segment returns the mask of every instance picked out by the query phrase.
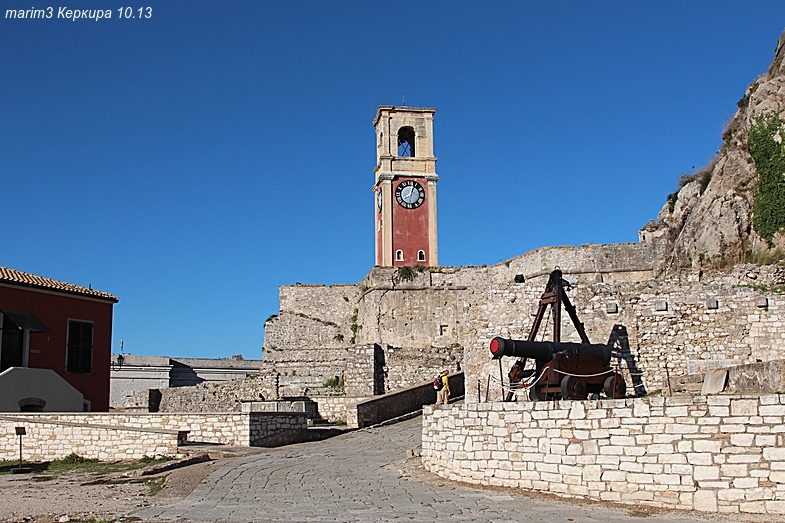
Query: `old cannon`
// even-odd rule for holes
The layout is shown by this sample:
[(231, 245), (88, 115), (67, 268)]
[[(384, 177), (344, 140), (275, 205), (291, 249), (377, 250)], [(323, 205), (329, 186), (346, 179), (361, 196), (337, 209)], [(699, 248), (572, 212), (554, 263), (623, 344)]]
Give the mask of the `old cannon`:
[(587, 399), (590, 394), (603, 392), (609, 398), (625, 397), (626, 385), (622, 377), (609, 366), (613, 352), (612, 347), (601, 344), (563, 343), (513, 340), (496, 337), (490, 342), (490, 351), (495, 359), (508, 356), (535, 360), (535, 369), (523, 369), (519, 361), (514, 364), (510, 374), (510, 383), (521, 383), (522, 379), (536, 376), (536, 380), (529, 389), (529, 398), (533, 400), (547, 399), (558, 397), (565, 399)]
[[(508, 372), (510, 389), (504, 400), (511, 401), (517, 390), (528, 389), (532, 401), (556, 398), (571, 399), (587, 399), (589, 395), (602, 393), (609, 398), (623, 398), (626, 394), (626, 384), (622, 376), (611, 365), (611, 359), (618, 356), (611, 345), (591, 344), (564, 289), (570, 284), (562, 279), (562, 272), (557, 269), (552, 272), (541, 299), (528, 340), (517, 340), (494, 337), (490, 343), (490, 351), (494, 359), (500, 359), (504, 356), (520, 358)], [(562, 305), (568, 313), (580, 338), (582, 343), (561, 342), (561, 311)], [(553, 326), (553, 341), (534, 341), (548, 305), (552, 306)], [(534, 360), (534, 368), (525, 368), (529, 359)]]

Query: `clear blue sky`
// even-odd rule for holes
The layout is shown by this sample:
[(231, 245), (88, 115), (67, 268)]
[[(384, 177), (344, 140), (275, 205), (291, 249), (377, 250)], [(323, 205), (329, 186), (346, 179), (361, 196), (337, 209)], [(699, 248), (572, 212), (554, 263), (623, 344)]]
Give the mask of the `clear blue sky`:
[[(542, 246), (637, 241), (637, 230), (655, 216), (683, 173), (705, 166), (721, 145), (721, 135), (747, 85), (767, 69), (785, 22), (785, 1), (452, 2), (306, 1), (151, 1), (152, 18), (118, 19), (117, 9), (127, 4), (109, 1), (48, 4), (3, 0), (0, 4), (0, 221), (3, 231), (0, 265), (116, 294), (113, 349), (143, 355), (260, 358), (266, 317), (278, 312), (278, 286), (296, 283), (356, 283), (374, 264), (373, 219), (374, 117), (377, 105), (400, 105), (435, 107), (440, 264), (445, 265), (490, 265)], [(112, 20), (57, 20), (59, 6), (79, 9), (110, 8)], [(5, 10), (54, 7), (54, 19), (6, 19)]]

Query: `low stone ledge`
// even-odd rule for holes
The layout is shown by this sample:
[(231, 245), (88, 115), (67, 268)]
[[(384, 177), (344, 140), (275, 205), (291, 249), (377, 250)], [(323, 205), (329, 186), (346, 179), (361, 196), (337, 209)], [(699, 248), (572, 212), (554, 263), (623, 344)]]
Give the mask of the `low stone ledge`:
[(25, 455), (34, 460), (48, 460), (60, 458), (73, 453), (91, 459), (110, 460), (140, 459), (146, 456), (179, 456), (181, 451), (180, 447), (189, 441), (244, 446), (274, 446), (305, 441), (307, 437), (307, 420), (304, 413), (263, 412), (259, 413), (138, 413), (36, 413), (0, 417), (0, 433), (8, 436), (0, 436), (0, 459), (13, 459), (18, 456), (18, 439), (14, 434), (14, 427), (22, 425), (35, 426), (36, 430), (29, 430), (23, 441), (24, 448), (29, 448)]

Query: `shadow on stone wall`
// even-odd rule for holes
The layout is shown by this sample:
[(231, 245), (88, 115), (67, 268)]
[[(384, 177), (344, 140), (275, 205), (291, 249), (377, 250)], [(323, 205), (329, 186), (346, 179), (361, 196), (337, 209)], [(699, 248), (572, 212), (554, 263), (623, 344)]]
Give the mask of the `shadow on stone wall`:
[(632, 396), (639, 397), (646, 395), (647, 391), (642, 379), (642, 372), (637, 366), (635, 359), (630, 348), (628, 332), (625, 326), (617, 323), (613, 328), (607, 344), (615, 349), (617, 357), (625, 364), (628, 370), (633, 386)]

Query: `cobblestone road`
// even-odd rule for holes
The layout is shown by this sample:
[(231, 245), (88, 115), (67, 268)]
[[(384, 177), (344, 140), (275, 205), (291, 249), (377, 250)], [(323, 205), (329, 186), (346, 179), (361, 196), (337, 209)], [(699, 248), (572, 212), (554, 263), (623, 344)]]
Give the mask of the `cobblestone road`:
[(594, 503), (562, 501), (510, 490), (475, 488), (443, 480), (418, 468), (418, 459), (405, 459), (406, 450), (420, 445), (421, 417), (391, 426), (357, 431), (323, 441), (265, 450), (258, 454), (234, 459), (208, 477), (184, 500), (173, 506), (150, 507), (133, 514), (147, 521), (236, 522), (434, 522), (440, 519), (464, 522), (594, 522), (610, 523), (639, 521), (651, 523), (707, 521), (681, 513), (647, 513), (635, 507), (625, 508)]

